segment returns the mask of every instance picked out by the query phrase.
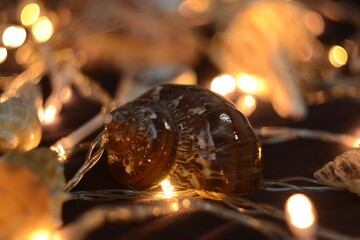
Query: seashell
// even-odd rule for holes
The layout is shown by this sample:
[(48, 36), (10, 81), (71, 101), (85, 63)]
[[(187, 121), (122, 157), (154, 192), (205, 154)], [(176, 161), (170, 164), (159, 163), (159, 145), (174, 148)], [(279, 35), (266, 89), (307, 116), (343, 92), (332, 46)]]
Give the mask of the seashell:
[(108, 145), (108, 165), (113, 176), (122, 184), (134, 189), (146, 189), (157, 185), (167, 177), (172, 184), (179, 187), (227, 193), (246, 193), (258, 190), (263, 176), (263, 164), (261, 156), (261, 149), (259, 141), (246, 117), (236, 109), (235, 105), (225, 98), (199, 86), (191, 85), (180, 85), (164, 84), (150, 90), (135, 100), (113, 111), (105, 117), (105, 132), (104, 139)]
[(326, 185), (346, 189), (359, 195), (360, 195), (360, 148), (355, 148), (336, 157), (335, 160), (328, 163), (322, 168), (314, 173), (314, 177), (320, 182)]
[(39, 229), (46, 229), (53, 230), (60, 226), (62, 222), (61, 217), (61, 210), (63, 202), (69, 197), (63, 190), (65, 183), (65, 179), (63, 171), (63, 166), (57, 159), (56, 153), (46, 148), (38, 148), (25, 153), (19, 152), (14, 152), (8, 153), (0, 157), (0, 205), (3, 206), (0, 212), (0, 239), (28, 239), (29, 233)]
[(37, 116), (37, 111), (34, 104), (24, 99), (15, 97), (11, 97), (4, 102), (0, 103), (0, 152), (2, 153), (10, 151), (26, 151), (31, 149), (37, 146), (40, 142), (42, 133), (41, 130), (41, 126)]

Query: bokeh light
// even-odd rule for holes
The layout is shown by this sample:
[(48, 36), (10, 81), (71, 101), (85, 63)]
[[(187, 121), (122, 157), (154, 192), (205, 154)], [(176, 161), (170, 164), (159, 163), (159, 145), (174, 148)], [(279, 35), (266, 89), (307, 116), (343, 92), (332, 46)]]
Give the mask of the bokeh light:
[(3, 47), (0, 47), (0, 64), (4, 62), (6, 60), (7, 56), (7, 49)]
[(236, 100), (235, 104), (239, 111), (243, 113), (244, 115), (248, 117), (249, 116), (255, 111), (257, 103), (255, 98), (251, 95), (249, 95), (245, 94), (247, 95), (242, 95)]
[(330, 48), (328, 56), (329, 58), (330, 63), (335, 67), (340, 67), (346, 64), (348, 59), (348, 55), (346, 51), (343, 47), (336, 45)]
[(266, 92), (266, 88), (263, 80), (259, 77), (255, 75), (252, 75), (244, 73), (238, 73), (235, 78), (237, 83), (237, 87), (242, 91), (249, 94), (259, 94), (261, 95), (265, 93)]
[(42, 43), (47, 41), (50, 39), (54, 32), (53, 24), (51, 22), (47, 17), (41, 17), (33, 24), (32, 29), (32, 33), (34, 37), (37, 42)]
[(307, 197), (303, 194), (294, 194), (287, 200), (286, 205), (286, 212), (288, 216), (288, 220), (292, 227), (294, 227), (300, 229), (306, 229), (311, 227), (315, 222), (315, 218), (313, 206), (311, 202), (308, 197)]
[(29, 26), (36, 22), (40, 15), (40, 8), (38, 4), (34, 3), (29, 3), (23, 8), (20, 14), (20, 22), (25, 26)]
[(20, 46), (25, 42), (26, 38), (26, 32), (24, 28), (20, 26), (8, 26), (3, 33), (2, 38), (3, 44), (7, 47), (11, 48), (15, 48)]
[(214, 78), (211, 83), (211, 90), (222, 95), (225, 95), (230, 93), (234, 91), (236, 87), (235, 79), (230, 75), (228, 74), (224, 74)]
[(44, 124), (49, 124), (54, 122), (56, 117), (58, 113), (58, 111), (55, 105), (50, 104), (44, 109), (40, 111), (39, 112), (38, 117), (39, 115), (39, 120)]

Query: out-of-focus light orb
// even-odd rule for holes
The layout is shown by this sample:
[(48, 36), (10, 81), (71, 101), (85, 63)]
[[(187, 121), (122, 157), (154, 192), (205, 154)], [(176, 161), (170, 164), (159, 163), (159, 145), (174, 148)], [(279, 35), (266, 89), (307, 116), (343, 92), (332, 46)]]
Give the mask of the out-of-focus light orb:
[(52, 233), (51, 231), (45, 228), (40, 228), (42, 229), (39, 229), (33, 232), (29, 235), (27, 239), (30, 240), (48, 240), (52, 239), (51, 237)]
[(6, 60), (7, 56), (7, 49), (3, 47), (0, 47), (0, 64), (4, 62)]
[(57, 107), (56, 109), (55, 105), (50, 105), (46, 107), (46, 108), (39, 112), (38, 117), (39, 115), (39, 120), (44, 124), (49, 124), (54, 122), (57, 114)]
[(40, 8), (38, 4), (34, 3), (30, 3), (26, 5), (25, 5), (20, 14), (20, 19), (21, 23), (25, 26), (29, 26), (36, 22), (40, 15)]
[(360, 138), (359, 138), (355, 141), (354, 146), (356, 148), (360, 148)]
[(258, 94), (265, 93), (266, 89), (264, 83), (264, 82), (261, 78), (257, 76), (244, 73), (240, 73), (236, 75), (236, 77), (237, 87), (242, 91), (249, 94)]
[(329, 58), (330, 63), (335, 67), (340, 67), (346, 64), (348, 59), (348, 55), (346, 51), (343, 47), (336, 45), (330, 48), (328, 56)]
[(225, 95), (234, 91), (236, 87), (236, 83), (234, 78), (230, 75), (228, 74), (225, 74), (218, 76), (213, 79), (210, 87), (212, 91), (218, 93), (222, 95)]
[(289, 217), (290, 224), (295, 227), (299, 229), (306, 229), (311, 227), (315, 222), (315, 218), (313, 206), (311, 202), (308, 197), (307, 197), (303, 194), (294, 194), (287, 200), (286, 205), (286, 211)]
[(5, 47), (14, 48), (21, 46), (25, 41), (26, 39), (26, 32), (24, 28), (20, 26), (8, 26), (3, 33), (2, 40)]
[(314, 11), (309, 11), (311, 10), (307, 11), (306, 12), (304, 16), (304, 21), (306, 26), (309, 30), (312, 33), (316, 36), (318, 36), (322, 34), (324, 32), (325, 26), (324, 20), (322, 16), (318, 13)]
[(54, 32), (53, 24), (51, 22), (47, 17), (40, 17), (32, 26), (32, 33), (34, 37), (37, 42), (42, 43), (47, 41), (50, 39)]
[(236, 100), (235, 104), (239, 111), (241, 112), (247, 117), (249, 116), (255, 111), (257, 103), (255, 98), (251, 95), (242, 95)]

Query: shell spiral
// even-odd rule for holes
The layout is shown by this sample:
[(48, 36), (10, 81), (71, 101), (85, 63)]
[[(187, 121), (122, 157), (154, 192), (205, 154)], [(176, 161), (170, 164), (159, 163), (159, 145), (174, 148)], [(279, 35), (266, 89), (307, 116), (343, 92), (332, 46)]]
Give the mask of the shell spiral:
[(108, 143), (108, 162), (111, 173), (123, 185), (137, 189), (145, 189), (155, 186), (167, 177), (173, 185), (188, 188), (227, 193), (249, 193), (259, 189), (263, 176), (263, 164), (261, 156), (261, 147), (258, 139), (246, 117), (227, 99), (199, 86), (174, 85), (166, 84), (152, 89), (135, 100), (115, 110), (105, 117), (105, 139)]
[(42, 134), (41, 126), (37, 115), (37, 111), (34, 104), (28, 101), (21, 98), (15, 97), (11, 97), (5, 101), (0, 104), (0, 153), (12, 151), (27, 151), (36, 147), (40, 142)]

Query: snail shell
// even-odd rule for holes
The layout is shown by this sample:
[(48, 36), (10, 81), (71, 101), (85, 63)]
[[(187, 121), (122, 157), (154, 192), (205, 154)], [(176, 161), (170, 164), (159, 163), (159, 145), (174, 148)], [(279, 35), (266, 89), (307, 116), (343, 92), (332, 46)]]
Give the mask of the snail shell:
[(261, 157), (261, 149), (259, 141), (246, 117), (236, 109), (233, 103), (221, 96), (199, 86), (165, 84), (152, 89), (135, 100), (115, 110), (105, 117), (105, 140), (108, 144), (108, 162), (111, 173), (122, 184), (135, 189), (145, 189), (155, 186), (163, 180), (168, 177), (173, 185), (187, 188), (228, 193), (246, 193), (258, 190), (262, 180), (263, 172), (263, 163)]
[(0, 103), (0, 153), (12, 151), (27, 151), (38, 146), (41, 139), (42, 132), (40, 123), (37, 116), (37, 112), (34, 104), (33, 103), (18, 97), (11, 97), (4, 102)]

